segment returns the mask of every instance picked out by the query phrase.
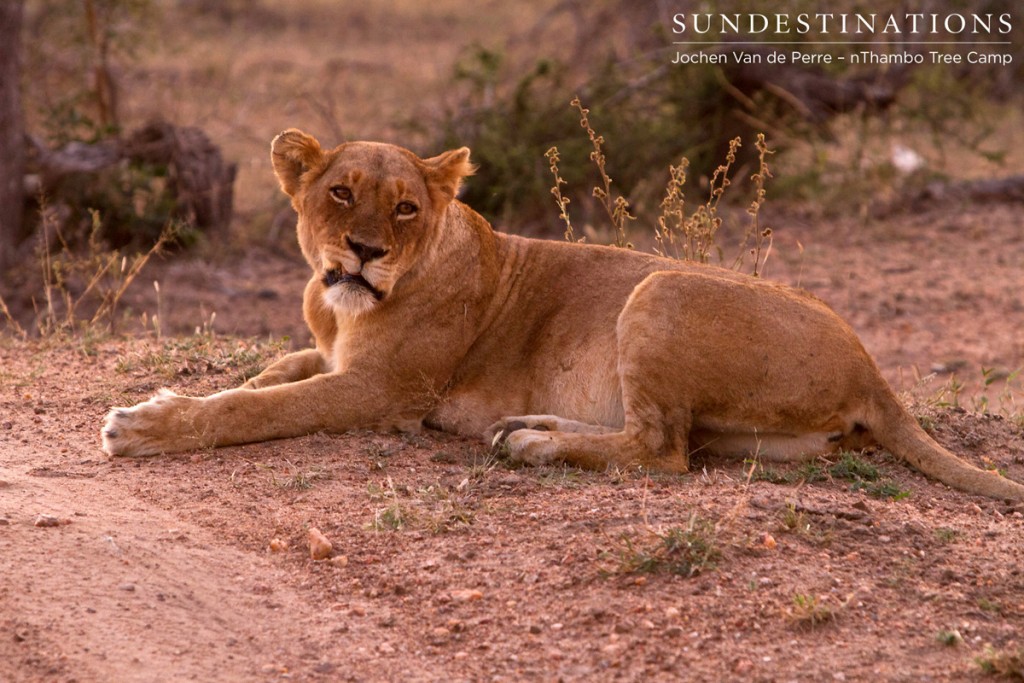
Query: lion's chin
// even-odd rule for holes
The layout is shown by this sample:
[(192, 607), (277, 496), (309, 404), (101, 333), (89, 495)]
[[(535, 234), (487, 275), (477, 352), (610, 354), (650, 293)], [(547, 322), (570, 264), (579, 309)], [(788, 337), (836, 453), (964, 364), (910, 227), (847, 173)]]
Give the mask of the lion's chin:
[(354, 316), (364, 314), (376, 307), (379, 301), (374, 291), (362, 285), (349, 282), (340, 282), (329, 287), (324, 291), (323, 298), (328, 306), (338, 312)]

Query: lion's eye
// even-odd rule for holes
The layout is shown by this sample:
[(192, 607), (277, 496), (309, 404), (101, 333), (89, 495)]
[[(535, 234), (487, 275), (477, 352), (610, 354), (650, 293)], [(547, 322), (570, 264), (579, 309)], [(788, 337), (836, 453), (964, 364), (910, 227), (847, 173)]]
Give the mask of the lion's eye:
[(353, 199), (351, 190), (347, 187), (339, 185), (335, 186), (332, 186), (329, 191), (332, 198), (339, 203), (346, 206), (351, 205)]
[(396, 213), (401, 218), (406, 218), (414, 216), (418, 212), (418, 207), (410, 201), (402, 201), (396, 207)]

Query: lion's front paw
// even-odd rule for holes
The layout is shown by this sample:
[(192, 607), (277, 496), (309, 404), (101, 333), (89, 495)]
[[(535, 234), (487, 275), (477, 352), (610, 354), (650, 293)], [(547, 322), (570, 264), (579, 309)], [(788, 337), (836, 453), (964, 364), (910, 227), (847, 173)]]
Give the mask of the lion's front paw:
[(197, 447), (200, 441), (191, 428), (188, 418), (189, 410), (197, 399), (179, 396), (167, 390), (163, 390), (154, 397), (133, 407), (114, 407), (108, 414), (101, 432), (103, 449), (108, 455), (139, 456), (186, 450)]

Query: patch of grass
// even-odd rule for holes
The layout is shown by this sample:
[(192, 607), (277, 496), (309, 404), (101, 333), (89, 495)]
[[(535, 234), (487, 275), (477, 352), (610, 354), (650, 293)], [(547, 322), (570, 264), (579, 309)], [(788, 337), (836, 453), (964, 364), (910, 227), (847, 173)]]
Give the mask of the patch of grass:
[(985, 674), (1016, 680), (1024, 680), (1024, 648), (1020, 647), (1001, 650), (994, 649), (991, 645), (986, 645), (983, 654), (975, 658), (975, 662)]
[(547, 468), (539, 476), (538, 481), (541, 485), (551, 487), (576, 488), (580, 487), (583, 483), (583, 476), (581, 471), (574, 467), (563, 466), (557, 469)]
[(385, 503), (375, 509), (372, 524), (372, 528), (376, 531), (395, 531), (404, 528), (410, 520), (406, 505), (399, 500), (398, 492), (391, 477), (388, 477), (384, 486), (372, 482), (368, 483), (367, 488), (371, 501)]
[(304, 490), (311, 489), (317, 481), (325, 480), (330, 478), (328, 473), (319, 468), (314, 468), (310, 470), (303, 470), (293, 465), (289, 462), (288, 464), (292, 471), (287, 476), (280, 478), (274, 477), (274, 482), (276, 486), (283, 489)]
[(797, 628), (813, 630), (822, 625), (836, 621), (844, 605), (835, 606), (828, 604), (827, 599), (810, 594), (798, 593), (793, 595), (792, 604), (787, 613), (787, 617), (792, 625)]
[(463, 526), (471, 525), (475, 520), (475, 512), (468, 504), (468, 496), (469, 481), (468, 477), (453, 490), (438, 483), (416, 491), (422, 507), (427, 508), (418, 516), (423, 525), (432, 533), (437, 534), (449, 532)]
[(832, 479), (850, 482), (850, 490), (863, 490), (869, 495), (881, 499), (900, 500), (909, 496), (910, 492), (902, 489), (890, 479), (883, 477), (877, 467), (851, 453), (843, 453), (839, 461), (827, 466), (815, 461), (804, 463), (794, 470), (783, 472), (765, 467), (759, 461), (750, 461), (752, 470), (749, 476), (752, 481), (766, 481), (777, 484), (813, 483)]
[(662, 530), (648, 528), (639, 539), (624, 533), (618, 540), (618, 546), (611, 553), (615, 564), (608, 574), (670, 574), (689, 578), (714, 567), (721, 554), (718, 545), (716, 528), (713, 523), (693, 514), (685, 527), (672, 527)]
[(845, 480), (851, 482), (850, 490), (862, 490), (873, 497), (881, 499), (900, 500), (910, 496), (911, 492), (901, 489), (894, 482), (882, 476), (878, 468), (850, 453), (843, 453), (841, 459), (836, 463), (828, 468), (829, 475), (836, 479)]
[(811, 528), (810, 522), (806, 513), (802, 511), (798, 511), (794, 505), (791, 503), (787, 505), (780, 521), (782, 529), (786, 531), (804, 534), (810, 532)]
[(997, 615), (1001, 615), (1003, 611), (1002, 605), (997, 601), (989, 599), (985, 597), (978, 598), (977, 604), (980, 609), (986, 612)]
[(873, 465), (857, 457), (850, 453), (843, 453), (841, 459), (829, 468), (829, 474), (836, 479), (844, 479), (852, 482), (861, 481), (873, 482), (879, 480), (880, 476), (879, 470)]
[(963, 637), (956, 628), (940, 630), (936, 635), (936, 640), (943, 645), (949, 647), (955, 647), (963, 643)]
[(397, 531), (408, 527), (424, 529), (434, 534), (446, 533), (471, 524), (475, 521), (475, 513), (470, 503), (470, 486), (468, 478), (452, 489), (438, 483), (412, 491), (408, 486), (398, 486), (388, 477), (384, 485), (370, 483), (367, 488), (371, 500), (382, 504), (375, 509), (371, 527), (377, 531)]
[(116, 372), (127, 373), (142, 370), (155, 373), (167, 379), (197, 374), (229, 374), (233, 381), (240, 384), (258, 374), (269, 359), (279, 355), (284, 351), (288, 342), (287, 338), (267, 342), (221, 338), (211, 334), (200, 333), (192, 336), (162, 340), (156, 347), (141, 353), (133, 352), (119, 356), (115, 366)]
[(960, 530), (947, 527), (938, 527), (934, 532), (937, 540), (941, 543), (946, 544), (951, 543), (957, 540), (961, 537), (962, 533)]
[(406, 526), (408, 522), (408, 516), (403, 507), (396, 500), (388, 505), (377, 509), (374, 514), (373, 526), (374, 530), (379, 531), (387, 530), (394, 531), (399, 530)]

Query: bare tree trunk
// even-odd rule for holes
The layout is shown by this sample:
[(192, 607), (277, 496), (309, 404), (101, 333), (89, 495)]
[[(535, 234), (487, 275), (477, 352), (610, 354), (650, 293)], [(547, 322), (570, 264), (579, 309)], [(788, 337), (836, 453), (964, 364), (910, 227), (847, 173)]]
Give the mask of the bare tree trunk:
[(1, 278), (13, 261), (15, 248), (22, 237), (24, 164), (23, 119), (20, 94), (20, 39), (23, 14), (23, 0), (0, 0), (0, 270)]

